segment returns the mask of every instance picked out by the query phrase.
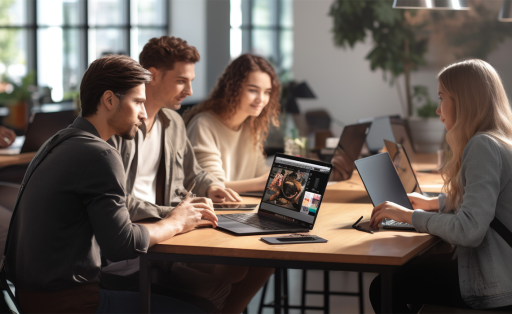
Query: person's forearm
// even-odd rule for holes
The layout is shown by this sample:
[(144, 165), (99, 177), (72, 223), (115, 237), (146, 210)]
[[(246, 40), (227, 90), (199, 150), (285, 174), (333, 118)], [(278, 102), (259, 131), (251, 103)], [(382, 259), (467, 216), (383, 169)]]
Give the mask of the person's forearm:
[(233, 181), (225, 182), (225, 187), (233, 190), (239, 193), (253, 191), (262, 191), (264, 190), (266, 181), (262, 180), (260, 176), (257, 178), (237, 181)]
[(154, 223), (139, 223), (145, 226), (149, 233), (150, 237), (150, 242), (149, 247), (173, 237), (181, 231), (176, 224), (171, 221), (167, 219), (163, 219)]

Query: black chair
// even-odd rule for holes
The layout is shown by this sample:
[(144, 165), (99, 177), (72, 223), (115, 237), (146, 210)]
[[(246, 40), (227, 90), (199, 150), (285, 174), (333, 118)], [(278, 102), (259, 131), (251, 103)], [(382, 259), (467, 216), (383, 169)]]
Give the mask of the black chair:
[[(288, 313), (289, 309), (300, 309), (301, 313), (303, 313), (307, 310), (321, 310), (325, 313), (330, 313), (330, 301), (329, 299), (331, 295), (348, 296), (359, 297), (359, 313), (364, 314), (364, 309), (363, 280), (361, 271), (358, 274), (358, 292), (340, 292), (330, 291), (330, 285), (329, 270), (323, 270), (324, 280), (324, 286), (323, 290), (307, 290), (307, 271), (305, 268), (302, 272), (301, 305), (289, 305), (288, 274), (288, 269), (276, 269), (274, 276), (280, 276), (282, 284), (282, 287), (279, 285), (283, 291), (282, 295), (281, 304), (286, 314)], [(324, 302), (323, 306), (306, 306), (306, 294), (319, 294), (324, 296)], [(263, 308), (268, 307), (275, 308), (275, 300), (266, 304), (264, 302), (266, 294), (268, 282), (264, 285), (258, 310), (258, 314), (262, 313)]]

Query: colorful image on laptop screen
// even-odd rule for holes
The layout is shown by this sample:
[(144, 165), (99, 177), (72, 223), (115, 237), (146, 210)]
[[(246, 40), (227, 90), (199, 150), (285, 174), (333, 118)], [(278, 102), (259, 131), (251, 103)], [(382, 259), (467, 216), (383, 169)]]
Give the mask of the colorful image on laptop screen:
[(309, 223), (313, 222), (318, 212), (318, 209), (328, 181), (331, 168), (311, 163), (280, 157), (276, 157), (275, 161), (271, 169), (270, 174), (263, 197), (260, 209), (271, 211), (293, 219), (297, 219)]

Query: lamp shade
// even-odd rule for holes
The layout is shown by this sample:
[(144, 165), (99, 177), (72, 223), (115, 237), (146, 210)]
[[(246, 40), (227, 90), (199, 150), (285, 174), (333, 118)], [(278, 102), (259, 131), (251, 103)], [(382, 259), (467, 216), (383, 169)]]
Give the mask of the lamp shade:
[(468, 10), (470, 9), (467, 4), (467, 0), (395, 0), (392, 7), (398, 9), (424, 9), (447, 10)]
[(286, 102), (285, 108), (285, 112), (287, 113), (294, 114), (300, 114), (300, 111), (297, 103), (294, 97), (289, 97)]
[(504, 22), (512, 22), (512, 0), (504, 0), (500, 11), (499, 17), (499, 21)]
[(306, 82), (305, 81), (295, 86), (293, 90), (293, 96), (297, 98), (304, 98), (315, 99), (316, 97)]

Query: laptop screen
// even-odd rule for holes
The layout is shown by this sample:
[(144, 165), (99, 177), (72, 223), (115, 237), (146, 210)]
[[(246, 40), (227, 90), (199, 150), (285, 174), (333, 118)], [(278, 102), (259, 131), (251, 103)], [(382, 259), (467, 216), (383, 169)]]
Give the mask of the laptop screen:
[(409, 209), (413, 209), (405, 190), (397, 174), (397, 173), (388, 153), (382, 153), (355, 161), (356, 167), (374, 206), (376, 206), (386, 201), (390, 201)]
[(277, 154), (274, 160), (266, 186), (260, 207), (260, 211), (266, 212), (305, 226), (312, 227), (317, 216), (322, 198), (324, 194), (332, 167), (330, 164), (297, 157), (293, 157), (281, 154)]
[(337, 147), (331, 160), (333, 166), (333, 170), (330, 179), (332, 181), (341, 181), (350, 179), (355, 168), (354, 165), (354, 161), (358, 159), (370, 128), (371, 122), (369, 123), (364, 123), (348, 125), (344, 128)]
[(394, 142), (395, 140), (389, 117), (376, 117), (372, 122), (371, 129), (367, 136), (366, 141), (369, 151), (373, 153), (376, 153), (384, 147), (383, 139), (386, 139)]
[(420, 188), (415, 175), (407, 154), (403, 146), (399, 144), (390, 141), (384, 140), (386, 148), (394, 165), (401, 182), (406, 192), (409, 193), (417, 192), (421, 194), (422, 192)]

